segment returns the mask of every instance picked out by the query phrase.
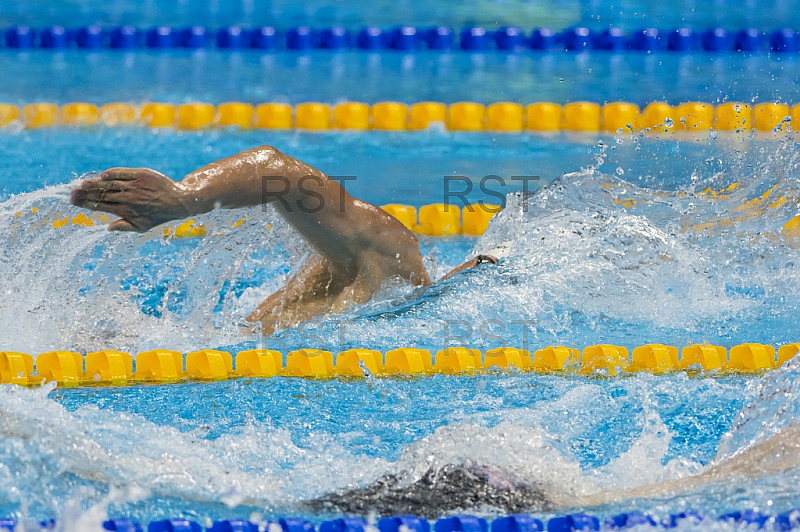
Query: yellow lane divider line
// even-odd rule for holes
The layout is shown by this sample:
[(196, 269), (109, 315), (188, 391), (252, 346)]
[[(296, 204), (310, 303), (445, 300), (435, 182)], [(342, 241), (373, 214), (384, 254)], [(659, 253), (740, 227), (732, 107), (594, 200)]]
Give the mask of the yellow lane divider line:
[(397, 348), (384, 353), (370, 349), (350, 349), (334, 355), (329, 351), (314, 349), (300, 349), (287, 353), (286, 358), (280, 351), (261, 349), (246, 350), (233, 355), (225, 351), (201, 350), (184, 354), (174, 350), (157, 349), (139, 353), (135, 359), (131, 354), (113, 350), (97, 351), (84, 355), (68, 351), (54, 351), (40, 354), (35, 358), (28, 353), (0, 351), (0, 382), (25, 386), (39, 385), (44, 381), (56, 381), (60, 386), (123, 385), (135, 383), (170, 383), (182, 381), (215, 381), (237, 378), (297, 377), (314, 379), (347, 378), (364, 378), (364, 369), (376, 377), (419, 376), (436, 374), (467, 375), (500, 371), (571, 374), (602, 377), (614, 377), (633, 372), (667, 373), (682, 371), (704, 375), (753, 374), (777, 368), (800, 352), (800, 343), (786, 344), (777, 349), (770, 345), (746, 343), (732, 347), (729, 353), (725, 347), (707, 344), (696, 344), (685, 347), (679, 352), (675, 346), (652, 344), (636, 347), (631, 355), (625, 347), (605, 344), (589, 346), (580, 351), (572, 347), (552, 346), (539, 349), (532, 354), (527, 350), (509, 347), (492, 349), (485, 352), (467, 347), (452, 347), (438, 351), (434, 357), (429, 350), (414, 348)]
[(177, 105), (159, 102), (147, 102), (139, 105), (117, 102), (99, 106), (91, 103), (77, 102), (60, 105), (45, 102), (25, 105), (0, 104), (0, 127), (18, 123), (29, 129), (63, 126), (74, 127), (142, 125), (154, 128), (175, 128), (183, 130), (201, 130), (216, 127), (230, 127), (280, 130), (297, 129), (316, 131), (361, 131), (365, 130), (406, 131), (423, 130), (437, 124), (451, 131), (540, 132), (628, 133), (643, 130), (659, 132), (691, 131), (700, 132), (709, 130), (777, 132), (788, 131), (790, 122), (800, 122), (800, 104), (727, 102), (718, 105), (702, 102), (688, 102), (675, 106), (662, 102), (651, 102), (642, 109), (638, 105), (627, 102), (600, 103), (580, 101), (562, 105), (550, 102), (537, 102), (525, 106), (514, 102), (499, 102), (488, 105), (475, 102), (459, 102), (448, 104), (437, 102), (418, 102), (410, 105), (398, 102), (379, 102), (371, 105), (363, 102), (345, 102), (334, 105), (318, 102), (301, 103), (294, 106), (282, 103), (264, 103), (257, 105), (240, 102), (227, 102), (217, 105), (202, 102)]

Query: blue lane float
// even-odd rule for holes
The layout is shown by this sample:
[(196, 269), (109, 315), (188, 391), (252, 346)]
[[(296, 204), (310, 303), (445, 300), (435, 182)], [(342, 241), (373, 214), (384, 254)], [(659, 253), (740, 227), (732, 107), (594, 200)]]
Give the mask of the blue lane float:
[(180, 30), (178, 33), (178, 41), (181, 47), (192, 49), (198, 49), (205, 48), (208, 44), (208, 37), (206, 28), (199, 26), (193, 26)]
[(672, 514), (663, 520), (661, 524), (665, 529), (677, 528), (681, 523), (687, 520), (688, 525), (689, 524), (695, 525), (703, 520), (703, 516), (696, 512), (691, 511), (687, 512), (683, 512), (676, 514)]
[(342, 27), (335, 27), (322, 30), (319, 34), (319, 47), (323, 49), (336, 50), (348, 49), (351, 45), (351, 39), (350, 32), (346, 29)]
[(534, 30), (528, 42), (529, 46), (532, 50), (540, 50), (545, 51), (554, 49), (558, 45), (559, 41), (558, 35), (555, 32), (548, 28), (540, 28), (535, 30)]
[(275, 28), (266, 26), (252, 30), (250, 34), (250, 46), (252, 48), (264, 51), (274, 51), (278, 49), (278, 34)]
[(721, 52), (733, 50), (733, 40), (727, 31), (721, 28), (710, 30), (708, 30), (702, 33), (701, 37), (701, 41), (703, 49), (710, 52)]
[(145, 43), (148, 48), (159, 49), (170, 49), (174, 47), (176, 43), (174, 28), (163, 26), (158, 26), (147, 30), (145, 34)]
[(68, 34), (65, 28), (60, 26), (54, 26), (43, 29), (41, 35), (39, 44), (41, 48), (62, 50), (68, 47), (69, 41)]
[(437, 520), (434, 526), (434, 532), (488, 532), (488, 522), (483, 518), (477, 517), (470, 515), (461, 515), (457, 516), (448, 517)]
[(599, 530), (600, 526), (598, 518), (583, 514), (572, 514), (564, 516), (556, 517), (550, 519), (547, 524), (547, 532), (571, 532), (580, 530), (589, 531), (594, 531)]
[(104, 529), (116, 532), (143, 532), (140, 524), (128, 519), (118, 519), (114, 520), (109, 520), (103, 523)]
[(680, 52), (693, 52), (698, 49), (697, 38), (696, 34), (689, 28), (679, 28), (668, 34), (667, 41), (667, 48), (669, 51)]
[(512, 27), (504, 27), (494, 33), (493, 37), (498, 50), (507, 51), (515, 51), (520, 50), (525, 47), (526, 38), (525, 34), (520, 28)]
[(410, 532), (430, 532), (430, 524), (426, 519), (413, 516), (394, 516), (392, 517), (383, 518), (378, 521), (378, 529), (382, 532), (400, 532), (400, 527), (403, 526)]
[(793, 53), (798, 52), (798, 36), (797, 32), (791, 29), (784, 29), (771, 33), (769, 40), (771, 50), (775, 52), (784, 53)]
[(34, 47), (35, 31), (26, 26), (19, 26), (9, 29), (4, 33), (6, 46), (13, 49), (29, 49)]
[(311, 29), (307, 27), (297, 27), (289, 30), (286, 34), (286, 40), (285, 40), (287, 49), (291, 50), (302, 51), (313, 48), (313, 34)]
[(597, 49), (607, 51), (621, 51), (626, 49), (628, 45), (628, 41), (627, 37), (621, 29), (617, 28), (610, 28), (602, 32), (597, 36), (595, 46)]
[[(169, 519), (165, 520), (152, 522), (148, 525), (147, 532), (203, 532), (203, 528), (198, 523), (184, 519)], [(248, 522), (248, 527), (253, 524)]]
[(449, 51), (453, 45), (453, 32), (451, 28), (440, 26), (439, 27), (431, 28), (423, 32), (422, 37), (425, 43), (430, 50), (439, 51)]
[(92, 50), (101, 49), (105, 47), (105, 33), (103, 29), (98, 26), (90, 26), (88, 27), (80, 28), (75, 34), (75, 43), (80, 48)]
[[(634, 528), (674, 529), (678, 527), (689, 529), (706, 520), (724, 522), (752, 529), (766, 529), (784, 531), (800, 530), (800, 511), (794, 510), (771, 516), (750, 510), (726, 513), (713, 520), (692, 511), (669, 515), (662, 520), (656, 520), (653, 516), (639, 512), (625, 513), (611, 516), (602, 521), (595, 516), (577, 513), (553, 517), (546, 522), (526, 514), (519, 514), (496, 518), (490, 524), (486, 519), (471, 515), (458, 515), (438, 519), (433, 525), (426, 519), (410, 515), (386, 517), (370, 523), (361, 518), (347, 517), (324, 521), (317, 528), (309, 521), (297, 518), (283, 518), (265, 528), (265, 523), (253, 523), (243, 519), (236, 519), (217, 521), (205, 528), (196, 522), (183, 518), (168, 519), (150, 522), (146, 527), (129, 519), (118, 519), (108, 520), (103, 523), (104, 530), (119, 532), (252, 532), (269, 529), (276, 525), (284, 532), (367, 532), (376, 529), (380, 532), (400, 532), (401, 528), (410, 532), (546, 532), (616, 531)], [(0, 519), (0, 531), (14, 531), (18, 523), (14, 519)], [(40, 522), (42, 529), (52, 529), (57, 523), (53, 520)]]
[(632, 50), (644, 52), (655, 52), (662, 49), (662, 33), (656, 28), (646, 28), (633, 33), (629, 41), (629, 48)]
[(239, 27), (233, 26), (231, 27), (223, 28), (217, 31), (215, 36), (217, 45), (220, 49), (226, 49), (235, 50), (245, 48), (249, 46), (248, 32)]
[(244, 49), (306, 51), (314, 49), (333, 50), (394, 50), (405, 52), (427, 50), (445, 52), (455, 49), (471, 52), (568, 51), (578, 52), (592, 50), (619, 52), (626, 50), (648, 53), (663, 51), (686, 53), (742, 53), (800, 53), (800, 36), (796, 30), (788, 28), (767, 32), (751, 28), (735, 31), (723, 28), (713, 28), (700, 31), (690, 28), (667, 29), (657, 28), (643, 28), (627, 33), (616, 27), (597, 31), (584, 27), (575, 27), (556, 32), (546, 28), (530, 30), (509, 26), (493, 29), (469, 27), (456, 31), (448, 27), (430, 27), (398, 26), (391, 28), (370, 27), (355, 29), (336, 26), (327, 28), (296, 27), (280, 30), (271, 27), (253, 28), (237, 27), (209, 28), (197, 26), (182, 28), (159, 26), (143, 30), (127, 26), (108, 28), (93, 26), (69, 29), (58, 25), (38, 30), (22, 25), (8, 28), (3, 32), (6, 48), (22, 50), (36, 48), (62, 50), (70, 47), (94, 50), (105, 48), (130, 50), (140, 48), (162, 50), (177, 48), (197, 49), (211, 47), (223, 50), (240, 50)]
[(653, 527), (657, 526), (655, 521), (651, 516), (641, 513), (636, 512), (632, 513), (626, 513), (608, 517), (604, 522), (604, 528), (611, 529), (622, 529), (637, 526), (646, 526)]
[(259, 527), (253, 523), (241, 520), (232, 520), (230, 521), (216, 522), (207, 530), (210, 532), (260, 532)]
[(734, 50), (742, 52), (757, 52), (762, 49), (764, 40), (764, 33), (754, 28), (740, 30), (734, 34)]
[[(750, 510), (725, 513), (714, 520), (691, 511), (669, 515), (660, 521), (642, 512), (625, 513), (611, 516), (602, 521), (595, 516), (577, 513), (553, 517), (546, 522), (526, 514), (519, 514), (496, 518), (490, 524), (486, 519), (471, 515), (458, 515), (438, 519), (433, 525), (426, 519), (411, 515), (404, 515), (380, 518), (376, 523), (355, 517), (347, 517), (325, 521), (317, 528), (308, 520), (297, 518), (283, 518), (273, 523), (253, 523), (244, 519), (221, 520), (205, 527), (194, 521), (183, 518), (176, 518), (153, 521), (145, 526), (130, 519), (111, 519), (101, 523), (104, 530), (120, 532), (256, 532), (278, 526), (282, 532), (364, 532), (376, 529), (380, 532), (447, 532), (545, 532), (616, 531), (637, 528), (672, 529), (680, 527), (686, 529), (699, 526), (703, 520), (725, 522), (750, 529), (766, 529), (784, 532), (800, 529), (800, 511), (792, 510), (773, 516)], [(51, 530), (57, 527), (57, 520), (48, 520), (33, 524), (28, 522), (24, 523), (24, 530)], [(23, 530), (17, 520), (10, 518), (0, 518), (0, 531)]]
[(356, 39), (356, 47), (363, 50), (376, 51), (381, 50), (384, 46), (385, 36), (381, 28), (374, 27), (362, 28), (357, 34)]
[(492, 532), (544, 532), (544, 523), (540, 520), (528, 515), (510, 515), (512, 516), (503, 517), (496, 519), (492, 523)]
[(763, 528), (770, 520), (769, 516), (750, 510), (742, 511), (733, 512), (721, 515), (718, 519), (719, 521), (730, 522), (747, 526), (754, 525), (759, 529)]
[(365, 532), (369, 525), (364, 519), (348, 517), (323, 522), (319, 528), (319, 532)]
[(563, 44), (565, 50), (570, 51), (577, 51), (590, 50), (594, 48), (594, 38), (592, 32), (587, 28), (573, 28), (573, 29), (563, 32), (557, 40)]
[(390, 31), (388, 41), (390, 49), (408, 52), (415, 51), (418, 47), (418, 32), (416, 28), (411, 26), (401, 26)]
[(140, 34), (137, 28), (130, 26), (122, 26), (111, 30), (109, 37), (109, 45), (111, 49), (128, 50), (139, 48)]
[(484, 28), (476, 27), (472, 27), (463, 29), (460, 36), (460, 45), (462, 50), (477, 52), (487, 51), (489, 47), (489, 35)]

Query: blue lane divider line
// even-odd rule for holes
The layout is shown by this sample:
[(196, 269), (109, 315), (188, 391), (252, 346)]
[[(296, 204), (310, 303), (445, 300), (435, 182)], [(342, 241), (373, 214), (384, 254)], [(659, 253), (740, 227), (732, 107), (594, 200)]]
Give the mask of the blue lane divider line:
[(547, 524), (547, 532), (572, 532), (578, 530), (585, 530), (594, 531), (599, 530), (599, 521), (596, 517), (583, 514), (572, 514), (564, 516), (551, 518)]
[(140, 33), (138, 29), (132, 26), (122, 26), (111, 30), (109, 38), (109, 46), (113, 49), (128, 50), (138, 48), (140, 44)]
[(103, 523), (103, 528), (106, 530), (118, 532), (143, 532), (141, 526), (137, 523), (128, 519), (116, 519), (112, 520), (108, 520)]
[(430, 532), (430, 524), (426, 519), (408, 515), (401, 515), (403, 516), (398, 516), (383, 518), (378, 521), (378, 529), (382, 532), (400, 532), (400, 527), (404, 526), (411, 532)]
[(253, 49), (270, 51), (281, 50), (306, 51), (313, 49), (340, 50), (354, 49), (371, 51), (392, 50), (407, 52), (426, 50), (445, 52), (455, 49), (476, 53), (489, 51), (516, 52), (525, 50), (552, 51), (564, 50), (578, 52), (592, 50), (619, 52), (626, 50), (648, 53), (662, 51), (686, 53), (772, 52), (777, 53), (800, 53), (800, 37), (795, 29), (785, 28), (768, 33), (752, 28), (733, 31), (723, 28), (712, 28), (701, 31), (685, 28), (669, 29), (643, 28), (627, 33), (618, 28), (609, 28), (598, 32), (584, 27), (569, 28), (557, 33), (544, 27), (529, 31), (516, 27), (487, 28), (467, 27), (455, 32), (449, 27), (430, 27), (398, 26), (390, 29), (370, 27), (353, 30), (338, 26), (319, 29), (302, 26), (279, 31), (272, 27), (250, 28), (235, 26), (211, 29), (200, 26), (177, 28), (158, 26), (143, 30), (129, 26), (106, 28), (91, 26), (70, 29), (56, 25), (39, 30), (21, 25), (8, 28), (3, 32), (3, 43), (6, 48), (20, 50), (36, 48), (55, 50), (71, 48), (94, 50), (106, 48), (128, 50), (143, 48), (158, 50), (178, 48), (196, 49), (214, 47), (223, 50)]
[[(689, 511), (670, 515), (659, 522), (649, 515), (639, 512), (624, 513), (608, 517), (602, 522), (594, 516), (579, 513), (553, 517), (544, 524), (541, 520), (526, 514), (511, 515), (494, 519), (490, 527), (486, 519), (470, 515), (458, 515), (439, 519), (434, 523), (433, 532), (490, 532), (521, 532), (545, 532), (615, 531), (637, 527), (661, 528), (665, 529), (695, 527), (707, 519), (697, 512)], [(264, 524), (256, 524), (243, 519), (216, 521), (207, 529), (196, 522), (183, 518), (175, 518), (150, 522), (146, 528), (147, 532), (256, 532), (263, 529)], [(790, 510), (774, 517), (751, 510), (726, 513), (711, 521), (727, 522), (756, 529), (768, 528), (772, 530), (785, 531), (800, 530), (800, 510)], [(431, 532), (430, 521), (410, 514), (381, 518), (376, 525), (379, 532), (399, 532), (402, 526), (410, 532)], [(318, 532), (366, 532), (374, 527), (362, 518), (346, 517), (322, 522)], [(142, 525), (129, 519), (112, 519), (102, 522), (103, 530), (119, 532), (144, 532)], [(277, 522), (283, 532), (316, 532), (315, 526), (307, 520), (296, 518), (284, 518)], [(0, 518), (0, 531), (14, 531), (17, 527), (17, 520), (10, 518)], [(41, 528), (49, 530), (56, 527), (56, 519), (39, 522)]]

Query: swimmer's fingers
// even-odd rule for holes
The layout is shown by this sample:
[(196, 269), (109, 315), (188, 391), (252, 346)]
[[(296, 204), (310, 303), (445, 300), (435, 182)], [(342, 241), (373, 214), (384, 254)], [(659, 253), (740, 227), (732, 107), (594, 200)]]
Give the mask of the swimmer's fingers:
[(120, 168), (111, 168), (100, 173), (100, 180), (105, 181), (132, 181), (138, 179), (142, 173), (144, 169), (119, 167)]
[(478, 264), (489, 262), (493, 264), (497, 264), (499, 262), (498, 258), (492, 255), (486, 254), (481, 254), (476, 257), (477, 261), (477, 265)]
[(76, 206), (93, 210), (100, 210), (92, 206), (97, 203), (98, 203), (96, 199), (90, 200), (88, 194), (88, 190), (82, 187), (71, 190), (70, 203)]
[(124, 219), (120, 219), (111, 223), (108, 227), (108, 231), (131, 231), (138, 232), (141, 230), (130, 222)]
[(90, 210), (104, 212), (114, 214), (122, 218), (133, 219), (137, 214), (128, 203), (115, 201), (106, 197), (101, 199), (97, 192), (92, 190), (84, 190), (79, 188), (72, 191), (71, 198), (71, 203), (76, 206)]
[(85, 189), (80, 188), (72, 190), (70, 201), (73, 205), (93, 210), (107, 210), (113, 205), (119, 205), (120, 201), (115, 201), (114, 194), (102, 189)]
[(102, 187), (114, 182), (104, 182), (99, 178), (90, 178), (82, 181), (78, 187), (78, 189), (85, 190), (89, 190), (93, 188), (98, 188)]
[(116, 193), (123, 192), (127, 190), (126, 186), (124, 182), (112, 181), (103, 181), (97, 178), (84, 180), (80, 186), (71, 192), (71, 203), (77, 206), (85, 207), (89, 208), (86, 202), (109, 202), (116, 203), (119, 201), (111, 197)]

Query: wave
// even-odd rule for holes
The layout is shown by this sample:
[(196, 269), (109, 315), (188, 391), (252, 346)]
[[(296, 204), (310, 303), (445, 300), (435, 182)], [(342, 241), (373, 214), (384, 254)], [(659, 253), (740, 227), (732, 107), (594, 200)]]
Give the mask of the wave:
[[(656, 511), (741, 505), (776, 510), (797, 506), (798, 368), (794, 363), (753, 380), (639, 375), (612, 381), (523, 375), (425, 381), (438, 395), (424, 394), (414, 381), (284, 384), (278, 392), (263, 383), (236, 381), (222, 385), (177, 385), (173, 402), (205, 394), (226, 405), (223, 416), (204, 421), (205, 409), (170, 415), (157, 387), (78, 392), (0, 387), (0, 494), (4, 510), (42, 515), (63, 510), (78, 497), (100, 512), (110, 496), (109, 510), (150, 517), (170, 511), (210, 515), (257, 511), (270, 515), (300, 511), (313, 501), (354, 500), (381, 481), (402, 495), (440, 484), (490, 486), (507, 495), (507, 486), (528, 486), (529, 504), (540, 512), (586, 509), (601, 512), (636, 507)], [(419, 346), (434, 350), (456, 341), (474, 346), (613, 343), (759, 342), (780, 343), (797, 340), (798, 248), (782, 226), (797, 213), (798, 187), (794, 146), (771, 147), (728, 161), (728, 170), (697, 175), (688, 186), (656, 186), (645, 177), (602, 173), (611, 163), (567, 175), (527, 197), (514, 194), (474, 248), (479, 251), (509, 241), (512, 255), (497, 267), (484, 266), (440, 283), (423, 295), (395, 292), (340, 315), (322, 317), (268, 339), (286, 348), (318, 341), (327, 348)], [(191, 240), (165, 240), (161, 234), (108, 234), (101, 218), (91, 227), (52, 224), (80, 213), (67, 204), (68, 184), (10, 197), (0, 204), (0, 313), (4, 348), (36, 353), (55, 349), (92, 350), (112, 347), (133, 352), (164, 346), (179, 350), (262, 341), (241, 333), (239, 323), (264, 296), (277, 288), (308, 249), (271, 210), (218, 211), (201, 218), (211, 237)], [(467, 252), (462, 244), (422, 240), (429, 263), (456, 265)], [(254, 402), (293, 393), (293, 407), (313, 403), (316, 415), (280, 421), (286, 405)], [(145, 490), (138, 500), (120, 504), (118, 489)], [(474, 498), (451, 503), (490, 514), (498, 508), (477, 507)], [(245, 420), (230, 421), (236, 409), (249, 412)], [(369, 443), (378, 431), (392, 444)]]

